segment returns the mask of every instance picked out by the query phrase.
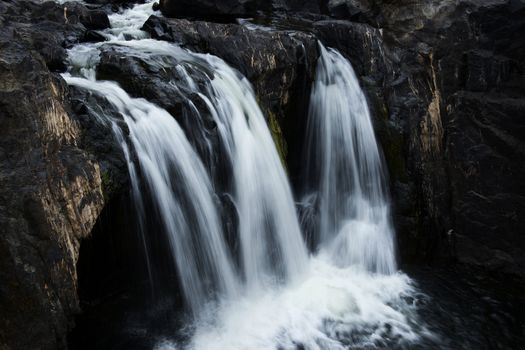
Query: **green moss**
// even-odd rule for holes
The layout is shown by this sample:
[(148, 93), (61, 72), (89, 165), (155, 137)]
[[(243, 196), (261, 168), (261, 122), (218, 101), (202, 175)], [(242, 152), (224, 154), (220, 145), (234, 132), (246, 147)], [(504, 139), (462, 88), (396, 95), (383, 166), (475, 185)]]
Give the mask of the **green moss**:
[(101, 179), (102, 190), (105, 200), (107, 200), (109, 196), (109, 195), (113, 190), (113, 181), (112, 181), (110, 173), (107, 171), (101, 171), (100, 175)]
[(280, 158), (284, 168), (287, 169), (286, 159), (287, 155), (287, 145), (283, 133), (276, 115), (272, 111), (267, 111), (266, 114), (268, 119), (268, 123), (274, 143), (277, 149)]
[(264, 103), (261, 102), (260, 96), (256, 96), (257, 102), (266, 117), (268, 126), (269, 128), (275, 145), (284, 168), (287, 172), (287, 162), (286, 162), (288, 150), (287, 149), (287, 144), (279, 122), (277, 115), (268, 108), (266, 108)]

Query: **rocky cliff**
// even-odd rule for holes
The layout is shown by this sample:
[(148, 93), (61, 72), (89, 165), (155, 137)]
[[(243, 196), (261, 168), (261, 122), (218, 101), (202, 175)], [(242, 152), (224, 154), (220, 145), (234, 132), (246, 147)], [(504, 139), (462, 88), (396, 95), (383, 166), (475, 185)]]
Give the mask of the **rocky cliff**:
[(85, 130), (71, 108), (68, 86), (55, 72), (65, 68), (66, 47), (81, 40), (89, 40), (91, 30), (102, 29), (110, 24), (104, 12), (89, 9), (77, 4), (71, 4), (68, 9), (51, 2), (42, 4), (22, 1), (0, 3), (0, 227), (0, 349), (49, 349), (66, 347), (66, 333), (73, 323), (73, 315), (79, 312), (76, 265), (81, 240), (89, 235), (104, 205), (103, 186), (101, 166), (84, 142)]

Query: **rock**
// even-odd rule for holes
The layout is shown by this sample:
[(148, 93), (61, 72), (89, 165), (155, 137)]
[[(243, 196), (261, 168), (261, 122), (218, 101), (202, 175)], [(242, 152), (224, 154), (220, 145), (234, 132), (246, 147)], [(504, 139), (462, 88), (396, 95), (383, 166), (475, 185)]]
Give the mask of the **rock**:
[[(99, 79), (117, 81), (131, 96), (145, 98), (167, 110), (178, 122), (185, 131), (188, 138), (211, 171), (220, 173), (225, 166), (219, 157), (219, 136), (214, 122), (201, 98), (190, 89), (184, 86), (186, 78), (178, 67), (179, 62), (171, 57), (165, 56), (153, 56), (148, 60), (130, 55), (128, 49), (108, 46), (103, 48), (100, 61), (96, 71)], [(205, 78), (201, 72), (186, 66), (186, 70), (199, 85), (204, 84)], [(199, 111), (199, 115), (195, 115), (195, 107)], [(215, 176), (214, 179), (220, 179), (220, 176)], [(222, 184), (216, 183), (219, 188)]]
[(281, 157), (289, 159), (288, 165), (298, 171), (290, 169), (292, 176), (299, 176), (300, 157), (287, 158), (286, 153), (300, 153), (301, 131), (305, 126), (305, 117), (308, 107), (306, 103), (297, 103), (297, 101), (307, 101), (318, 55), (316, 40), (312, 35), (301, 32), (254, 30), (242, 25), (232, 24), (224, 24), (176, 19), (168, 19), (151, 16), (142, 28), (155, 38), (176, 42), (197, 52), (207, 52), (220, 57), (247, 77), (254, 86), (255, 91), (271, 127), (274, 138), (280, 146)]
[(299, 13), (304, 16), (307, 13), (316, 13), (314, 14), (322, 13), (324, 8), (324, 0), (273, 0), (272, 7), (273, 11), (283, 11), (289, 13)]
[(467, 69), (465, 79), (466, 79), (465, 88), (470, 91), (486, 91), (490, 89), (497, 88), (501, 85), (502, 81), (508, 80), (510, 73), (512, 62), (509, 58), (503, 56), (501, 57), (494, 56), (493, 52), (481, 50), (471, 50), (465, 54), (465, 58)]
[(75, 264), (81, 239), (88, 236), (104, 203), (103, 199), (99, 166), (86, 151), (79, 148), (80, 130), (67, 104), (67, 87), (63, 81), (49, 72), (42, 58), (33, 56), (26, 47), (12, 43), (7, 47), (3, 47), (0, 54), (0, 71), (3, 82), (0, 86), (0, 120), (1, 132), (0, 175), (2, 182), (0, 193), (0, 223), (2, 230), (0, 241), (1, 262), (0, 287), (0, 347), (14, 349), (31, 348), (38, 344), (41, 349), (66, 348), (66, 333), (72, 322), (72, 317), (78, 310)]
[(104, 5), (110, 4), (118, 9), (118, 7), (122, 6), (126, 7), (130, 7), (138, 3), (145, 3), (145, 0), (85, 0), (85, 2), (89, 4)]
[(370, 12), (372, 8), (371, 3), (374, 1), (364, 0), (329, 0), (326, 5), (327, 11), (332, 17), (344, 19), (359, 20), (363, 20), (363, 16)]
[(25, 349), (29, 348), (54, 349), (67, 347), (67, 333), (79, 308), (77, 290), (76, 264), (81, 240), (89, 235), (105, 203), (103, 193), (100, 166), (95, 158), (82, 144), (83, 133), (76, 115), (70, 107), (68, 88), (63, 79), (51, 71), (65, 69), (66, 48), (82, 39), (86, 31), (79, 14), (87, 10), (81, 5), (75, 4), (76, 10), (69, 10), (66, 22), (63, 6), (52, 2), (40, 3), (16, 0), (0, 3), (0, 74), (2, 78), (0, 84), (0, 218), (0, 323), (0, 349)]
[(387, 53), (383, 52), (386, 48), (383, 42), (382, 36), (379, 30), (367, 24), (351, 22), (346, 20), (324, 20), (313, 23), (313, 30), (321, 41), (327, 46), (336, 48), (344, 54), (351, 62), (357, 73), (362, 76), (366, 76), (375, 81), (379, 81), (383, 80), (388, 70), (390, 70)]
[[(39, 52), (51, 71), (65, 71), (66, 50), (65, 49), (86, 38), (86, 27), (93, 29), (101, 29), (109, 27), (109, 21), (106, 14), (100, 11), (89, 10), (80, 3), (69, 3), (62, 5), (52, 2), (47, 2), (40, 4), (29, 1), (14, 1), (0, 4), (0, 23), (6, 21), (0, 39), (8, 43), (13, 39)], [(65, 11), (64, 7), (69, 7)]]
[(267, 13), (278, 12), (299, 13), (297, 12), (317, 13), (321, 13), (320, 1), (314, 0), (301, 1), (296, 0), (222, 0), (160, 0), (160, 9), (164, 16), (176, 18), (195, 18), (221, 22), (225, 21), (230, 22), (240, 17), (250, 17)]
[(106, 40), (106, 37), (105, 37), (101, 34), (95, 31), (89, 30), (85, 32), (85, 33), (81, 40), (83, 42), (101, 42)]
[(102, 30), (110, 27), (109, 19), (107, 15), (104, 11), (96, 9), (91, 10), (87, 8), (83, 5), (79, 3), (75, 2), (68, 2), (63, 5), (65, 9), (64, 12), (67, 17), (69, 21), (76, 19), (81, 23), (88, 29), (93, 30)]
[[(457, 247), (456, 253), (459, 261), (498, 270), (523, 276), (525, 264), (523, 252), (525, 251), (525, 237), (519, 235), (523, 223), (522, 214), (525, 209), (525, 192), (522, 185), (522, 180), (525, 175), (525, 124), (521, 117), (525, 111), (525, 99), (512, 99), (488, 95), (486, 93), (461, 91), (450, 98), (449, 119), (447, 126), (448, 134), (446, 146), (449, 157), (449, 168), (452, 196), (452, 210), (454, 217), (454, 229), (462, 238)], [(505, 252), (508, 258), (496, 264), (487, 258), (501, 256), (498, 251)]]
[(186, 17), (210, 19), (221, 21), (234, 19), (238, 17), (247, 17), (255, 15), (259, 10), (271, 10), (270, 6), (260, 6), (263, 2), (259, 0), (226, 0), (222, 1), (210, 0), (160, 0), (160, 9), (163, 14), (168, 17), (172, 17), (181, 18)]

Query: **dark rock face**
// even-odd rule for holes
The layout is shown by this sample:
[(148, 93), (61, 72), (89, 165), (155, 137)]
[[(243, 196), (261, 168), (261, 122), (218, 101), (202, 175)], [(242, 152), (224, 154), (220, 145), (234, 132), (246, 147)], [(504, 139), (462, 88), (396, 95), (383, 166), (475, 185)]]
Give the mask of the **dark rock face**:
[(304, 1), (294, 0), (160, 0), (160, 8), (163, 14), (168, 17), (181, 18), (186, 17), (213, 20), (231, 21), (239, 17), (249, 17), (274, 11), (285, 12), (299, 12), (320, 13), (323, 1), (311, 0)]
[[(78, 254), (79, 240), (88, 235), (103, 204), (99, 166), (85, 152), (76, 146), (81, 131), (67, 108), (66, 87), (63, 81), (48, 72), (41, 57), (33, 57), (26, 50), (15, 52), (12, 47), (8, 50), (2, 50), (0, 69), (3, 83), (0, 88), (1, 114), (0, 122), (2, 131), (0, 171), (2, 175), (0, 198), (2, 235), (0, 240), (1, 262), (0, 312), (2, 316), (1, 322), (0, 343), (3, 347), (15, 349), (32, 347), (37, 343), (43, 348), (65, 347), (65, 336), (73, 313), (78, 311), (75, 264)], [(28, 96), (27, 91), (34, 91)]]
[(66, 335), (74, 314), (78, 312), (77, 284), (75, 264), (81, 239), (89, 235), (104, 204), (100, 167), (93, 157), (81, 147), (82, 131), (77, 119), (70, 107), (67, 84), (52, 70), (63, 70), (66, 53), (65, 47), (81, 40), (90, 22), (83, 16), (92, 12), (77, 4), (65, 16), (63, 7), (51, 2), (40, 4), (27, 1), (13, 1), (0, 3), (0, 200), (0, 349), (27, 349), (32, 348), (53, 349), (66, 347)]
[(523, 252), (525, 248), (524, 238), (520, 234), (523, 226), (523, 211), (525, 207), (525, 196), (523, 181), (525, 173), (523, 133), (525, 124), (521, 116), (525, 115), (525, 100), (467, 91), (460, 91), (450, 98), (448, 128), (447, 147), (452, 197), (452, 209), (456, 236), (455, 247), (457, 256), (460, 261), (487, 267), (493, 270), (522, 274), (525, 263)]
[(254, 15), (256, 14), (258, 10), (270, 10), (271, 8), (265, 6), (261, 7), (262, 1), (256, 0), (227, 0), (223, 1), (211, 0), (205, 0), (193, 1), (179, 0), (175, 1), (169, 0), (160, 0), (160, 8), (163, 14), (170, 17), (192, 17), (214, 19), (233, 19), (237, 17), (244, 17)]
[(370, 15), (374, 1), (366, 0), (329, 0), (326, 4), (326, 10), (332, 17), (339, 18), (349, 19), (354, 20), (361, 20), (365, 19), (367, 15)]

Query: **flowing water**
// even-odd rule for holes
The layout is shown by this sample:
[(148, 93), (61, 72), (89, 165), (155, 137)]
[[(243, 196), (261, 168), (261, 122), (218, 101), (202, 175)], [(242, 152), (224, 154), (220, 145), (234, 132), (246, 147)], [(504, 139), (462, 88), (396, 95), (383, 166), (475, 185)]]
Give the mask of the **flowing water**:
[[(389, 206), (386, 193), (384, 172), (382, 168), (382, 161), (372, 124), (372, 120), (366, 99), (351, 65), (342, 55), (335, 50), (326, 48), (319, 43), (321, 53), (317, 67), (317, 74), (311, 95), (307, 131), (305, 159), (306, 169), (307, 189), (316, 196), (319, 214), (318, 225), (314, 230), (316, 234), (316, 241), (323, 254), (330, 256), (339, 266), (358, 265), (370, 271), (388, 274), (396, 271), (392, 226), (389, 217)], [(306, 196), (312, 198), (312, 194)]]
[[(164, 110), (142, 99), (133, 99), (114, 82), (99, 82), (86, 79), (66, 76), (68, 84), (90, 90), (105, 97), (121, 113), (130, 131), (130, 135), (144, 179), (154, 200), (154, 204), (166, 231), (185, 296), (192, 309), (196, 312), (209, 298), (208, 292), (216, 286), (221, 294), (232, 296), (237, 289), (232, 263), (224, 242), (217, 212), (213, 198), (213, 191), (210, 181), (202, 164), (174, 118)], [(133, 163), (129, 161), (131, 179), (134, 189), (139, 189), (139, 179), (134, 168)], [(142, 199), (135, 196), (135, 201)]]
[[(172, 44), (149, 39), (139, 28), (153, 11), (151, 1), (110, 16), (111, 29), (101, 32), (109, 39), (104, 43), (78, 45), (70, 50), (70, 71), (63, 76), (69, 84), (105, 98), (122, 116), (129, 130), (130, 148), (117, 124), (103, 113), (98, 118), (109, 123), (127, 158), (133, 195), (139, 218), (149, 215), (144, 208), (153, 206), (168, 238), (171, 254), (186, 302), (194, 317), (188, 321), (192, 335), (182, 343), (174, 336), (158, 342), (155, 349), (335, 349), (377, 347), (416, 342), (421, 332), (413, 305), (406, 301), (415, 291), (408, 277), (396, 271), (392, 232), (379, 150), (376, 143), (366, 100), (348, 61), (336, 52), (322, 48), (310, 105), (308, 144), (308, 191), (318, 202), (317, 251), (309, 253), (303, 240), (289, 182), (249, 81), (219, 58), (190, 52)], [(118, 47), (124, 54), (138, 58), (150, 65), (176, 64), (177, 73), (185, 78), (170, 82), (192, 92), (201, 98), (217, 126), (225, 162), (229, 163), (231, 185), (226, 188), (234, 203), (238, 224), (236, 236), (240, 249), (239, 264), (226, 241), (217, 198), (221, 194), (215, 184), (214, 173), (194, 148), (184, 131), (167, 111), (145, 99), (133, 98), (115, 82), (95, 80), (101, 47)], [(144, 247), (148, 247), (148, 226), (143, 224)], [(200, 140), (209, 145), (208, 152), (216, 151), (208, 140)], [(195, 71), (204, 82), (200, 84), (194, 79)], [(143, 196), (144, 188), (151, 195)]]

